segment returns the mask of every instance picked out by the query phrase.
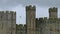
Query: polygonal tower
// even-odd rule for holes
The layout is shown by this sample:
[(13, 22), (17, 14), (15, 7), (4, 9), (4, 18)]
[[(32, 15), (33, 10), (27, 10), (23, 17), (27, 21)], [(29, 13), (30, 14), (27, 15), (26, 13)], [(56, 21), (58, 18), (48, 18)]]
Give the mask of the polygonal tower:
[(35, 6), (29, 5), (30, 6), (26, 6), (26, 18), (27, 30), (27, 34), (35, 34), (35, 20), (36, 8)]
[(49, 18), (57, 18), (58, 17), (57, 14), (57, 10), (58, 12), (57, 8), (53, 7), (54, 8), (49, 8)]

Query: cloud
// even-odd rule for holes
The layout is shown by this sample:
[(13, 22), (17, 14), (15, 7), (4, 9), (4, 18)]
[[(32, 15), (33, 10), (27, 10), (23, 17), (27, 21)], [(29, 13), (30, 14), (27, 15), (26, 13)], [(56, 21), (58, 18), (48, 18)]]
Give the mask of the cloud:
[(31, 0), (23, 2), (23, 5), (32, 4), (40, 6), (44, 7), (42, 6), (47, 7), (54, 7), (52, 6), (60, 7), (60, 1), (59, 3), (60, 0)]
[(0, 7), (14, 7), (18, 5), (22, 5), (25, 6), (31, 4), (35, 5), (48, 7), (53, 6), (59, 7), (60, 5), (60, 1), (59, 3), (60, 0), (0, 0)]
[(7, 8), (11, 7), (9, 8), (14, 7), (20, 5), (19, 1), (21, 0), (0, 0), (0, 8)]

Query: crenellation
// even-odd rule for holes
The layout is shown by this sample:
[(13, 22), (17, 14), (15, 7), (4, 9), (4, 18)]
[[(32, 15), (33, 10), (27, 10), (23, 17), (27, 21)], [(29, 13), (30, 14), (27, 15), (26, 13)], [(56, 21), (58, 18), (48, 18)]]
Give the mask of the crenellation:
[(26, 27), (26, 24), (24, 24), (24, 27)]
[(9, 11), (5, 11), (6, 14), (11, 13)]
[(53, 8), (49, 8), (49, 12), (57, 12), (58, 8), (54, 7)]
[(15, 10), (14, 15), (16, 15), (16, 11)]
[(44, 20), (44, 18), (39, 18), (39, 21)]
[[(16, 34), (16, 17), (15, 20), (12, 20), (14, 16), (15, 17), (17, 16), (15, 15), (12, 17), (11, 15), (13, 14), (8, 11), (0, 11), (0, 18), (1, 24), (4, 24), (1, 26), (2, 30), (1, 28), (2, 32), (0, 32), (2, 34), (8, 34), (7, 32), (10, 32), (8, 33), (10, 34), (13, 33), (11, 34)], [(14, 10), (13, 12), (15, 13)], [(3, 28), (2, 29), (2, 27), (3, 27)], [(7, 30), (8, 31), (6, 31), (6, 30)], [(12, 33), (12, 31), (13, 31), (13, 32)]]
[(52, 7), (54, 8), (49, 8), (49, 18), (57, 18), (58, 16), (57, 17), (58, 8)]
[(36, 10), (36, 6), (28, 5), (30, 6), (26, 6), (26, 11), (32, 10), (35, 11)]
[(54, 8), (49, 8), (49, 12), (57, 12), (58, 8), (52, 7)]
[(9, 12), (12, 14), (15, 12), (11, 11)]
[(54, 7), (53, 6), (53, 11), (57, 12), (58, 8)]
[(38, 17), (37, 19), (36, 17), (36, 21), (39, 21)]
[(19, 24), (19, 27), (23, 28), (23, 24)]
[(48, 20), (48, 18), (46, 17), (44, 17), (44, 20)]
[(53, 11), (52, 10), (52, 8), (49, 8), (49, 12)]
[(13, 20), (16, 20), (16, 12), (14, 12), (13, 15)]
[(4, 13), (2, 14), (6, 13), (4, 14), (11, 13), (16, 14), (16, 11), (0, 11), (0, 13)]

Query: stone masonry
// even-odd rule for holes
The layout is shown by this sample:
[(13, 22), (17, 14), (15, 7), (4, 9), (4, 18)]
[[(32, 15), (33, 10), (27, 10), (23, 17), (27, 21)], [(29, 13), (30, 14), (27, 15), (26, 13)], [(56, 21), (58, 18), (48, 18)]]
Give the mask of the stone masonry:
[(0, 34), (16, 34), (16, 12), (12, 11), (0, 11)]
[[(35, 13), (36, 15), (36, 7), (34, 6), (28, 5), (30, 6), (26, 6), (26, 22), (25, 26), (20, 27), (23, 29), (23, 30), (22, 34), (60, 34), (60, 18), (58, 18), (58, 8), (55, 7), (49, 8), (49, 18), (46, 17), (42, 18), (44, 17), (40, 18), (34, 18), (36, 17)], [(19, 31), (18, 28), (17, 30)], [(22, 28), (22, 27), (23, 27), (24, 28)], [(20, 29), (20, 31), (21, 31), (21, 30)], [(19, 32), (19, 34), (20, 34), (20, 33)]]
[(30, 6), (26, 6), (26, 20), (27, 30), (27, 34), (35, 34), (35, 20), (36, 8), (35, 6), (29, 5)]

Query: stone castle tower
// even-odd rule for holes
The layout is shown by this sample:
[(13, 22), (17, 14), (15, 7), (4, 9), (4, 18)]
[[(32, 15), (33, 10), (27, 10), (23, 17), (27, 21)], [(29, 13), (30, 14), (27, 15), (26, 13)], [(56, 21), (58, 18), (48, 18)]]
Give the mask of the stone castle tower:
[(0, 11), (0, 34), (16, 34), (16, 12), (10, 11)]
[(57, 8), (53, 7), (54, 8), (49, 8), (49, 18), (57, 18)]
[[(22, 29), (22, 30), (19, 30), (17, 29), (17, 32), (19, 32), (19, 34), (21, 33), (21, 34), (60, 34), (60, 18), (59, 19), (57, 14), (58, 14), (57, 12), (58, 12), (58, 9), (54, 7), (53, 8), (49, 8), (49, 18), (45, 17), (44, 18), (42, 17), (42, 18), (35, 18), (36, 15), (35, 15), (35, 12), (36, 12), (36, 7), (34, 6), (29, 5), (29, 6), (26, 6), (26, 23), (25, 26), (20, 27), (20, 29)], [(35, 20), (35, 19), (37, 19)], [(27, 26), (27, 27), (26, 26)], [(20, 32), (19, 31), (20, 31)]]
[(26, 20), (27, 30), (27, 34), (35, 34), (35, 17), (36, 11), (36, 7), (34, 6), (28, 5), (30, 6), (26, 6)]

